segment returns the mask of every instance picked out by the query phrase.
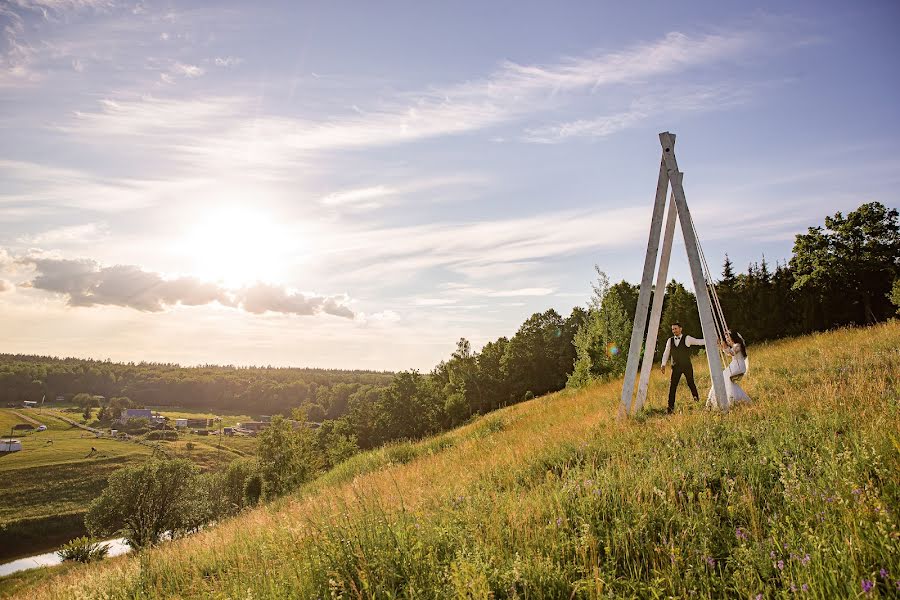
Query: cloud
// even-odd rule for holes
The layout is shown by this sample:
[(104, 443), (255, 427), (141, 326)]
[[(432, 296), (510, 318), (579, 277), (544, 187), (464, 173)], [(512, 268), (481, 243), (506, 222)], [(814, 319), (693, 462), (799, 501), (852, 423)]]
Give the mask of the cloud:
[[(283, 115), (259, 114), (259, 99), (239, 96), (197, 99), (164, 99), (148, 97), (105, 99), (95, 111), (76, 113), (74, 121), (60, 128), (84, 139), (94, 139), (106, 144), (110, 135), (128, 136), (169, 151), (173, 159), (192, 160), (204, 166), (226, 167), (236, 163), (285, 168), (295, 165), (298, 157), (313, 151), (394, 145), (439, 136), (456, 135), (480, 130), (558, 106), (565, 93), (593, 94), (599, 87), (630, 83), (733, 57), (758, 41), (753, 34), (742, 32), (718, 35), (690, 36), (675, 31), (653, 42), (636, 45), (621, 51), (567, 59), (546, 65), (525, 65), (507, 61), (485, 78), (399, 94), (375, 105), (319, 121)], [(183, 68), (182, 75), (196, 73), (193, 69)]]
[(205, 73), (204, 69), (199, 66), (177, 62), (171, 67), (170, 72), (176, 75), (188, 78), (196, 78), (201, 76)]
[(104, 224), (91, 223), (81, 225), (65, 226), (49, 230), (33, 235), (20, 236), (18, 242), (26, 245), (45, 246), (59, 244), (93, 242), (101, 240), (108, 236), (108, 232)]
[(226, 56), (228, 57), (217, 57), (213, 60), (215, 65), (221, 67), (229, 67), (236, 66), (243, 63), (243, 59), (236, 57)]
[(678, 86), (669, 90), (656, 92), (633, 102), (629, 110), (592, 119), (583, 119), (535, 128), (527, 129), (523, 139), (528, 142), (541, 143), (559, 143), (574, 138), (598, 138), (605, 137), (633, 126), (657, 115), (678, 113), (705, 112), (730, 108), (749, 101), (751, 86), (733, 83), (713, 86), (688, 87)]
[(40, 254), (29, 254), (17, 262), (33, 266), (36, 275), (22, 286), (66, 295), (69, 306), (86, 307), (101, 305), (121, 306), (147, 312), (159, 312), (168, 307), (180, 304), (189, 306), (204, 305), (216, 302), (224, 306), (239, 307), (248, 312), (258, 314), (269, 312), (302, 315), (325, 313), (346, 318), (353, 318), (354, 314), (346, 305), (349, 301), (346, 295), (330, 296), (307, 295), (270, 284), (259, 283), (236, 290), (229, 290), (216, 283), (205, 282), (193, 277), (180, 277), (168, 279), (157, 273), (146, 271), (135, 265), (103, 266), (91, 259), (68, 259)]
[(12, 283), (6, 280), (2, 279), (0, 279), (0, 293), (8, 291), (12, 291), (13, 287)]
[(237, 292), (236, 297), (245, 311), (257, 314), (268, 312), (303, 315), (312, 315), (321, 312), (347, 318), (354, 318), (354, 313), (343, 304), (349, 300), (346, 296), (336, 297), (325, 297), (289, 291), (282, 287), (264, 283), (256, 283)]
[(330, 194), (321, 200), (322, 205), (333, 206), (354, 205), (361, 208), (374, 208), (380, 206), (378, 199), (395, 194), (398, 190), (381, 185), (368, 187), (346, 190)]
[(379, 229), (345, 229), (329, 241), (332, 271), (341, 273), (350, 280), (357, 278), (390, 277), (431, 268), (444, 268), (468, 277), (479, 277), (487, 281), (508, 280), (511, 275), (520, 274), (551, 257), (569, 255), (591, 249), (620, 246), (646, 237), (646, 205), (603, 211), (553, 211), (517, 218), (475, 222), (454, 222)]

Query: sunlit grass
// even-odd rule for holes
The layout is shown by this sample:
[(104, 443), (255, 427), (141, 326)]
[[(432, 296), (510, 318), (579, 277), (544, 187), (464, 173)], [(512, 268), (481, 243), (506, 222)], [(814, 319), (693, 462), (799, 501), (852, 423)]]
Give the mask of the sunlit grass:
[[(22, 594), (31, 598), (123, 598), (518, 597), (522, 598), (615, 597), (786, 597), (831, 598), (861, 595), (864, 580), (873, 582), (872, 596), (891, 597), (900, 581), (900, 414), (900, 322), (867, 329), (845, 330), (751, 348), (752, 372), (741, 383), (756, 402), (721, 416), (695, 407), (684, 389), (675, 416), (663, 417), (652, 411), (635, 420), (616, 421), (620, 381), (601, 384), (577, 393), (559, 393), (505, 409), (444, 435), (418, 443), (396, 445), (357, 456), (289, 498), (137, 557), (120, 558), (71, 571)], [(650, 407), (664, 407), (667, 382), (657, 372), (651, 381)], [(710, 380), (701, 374), (697, 382), (704, 392)]]

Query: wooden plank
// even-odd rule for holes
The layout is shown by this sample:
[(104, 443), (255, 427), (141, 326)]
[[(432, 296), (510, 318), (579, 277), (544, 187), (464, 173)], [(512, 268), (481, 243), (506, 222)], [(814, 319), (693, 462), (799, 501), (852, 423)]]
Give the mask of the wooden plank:
[(706, 354), (714, 391), (720, 408), (724, 412), (728, 410), (728, 404), (720, 356), (716, 346), (718, 339), (710, 301), (699, 255), (698, 244), (683, 188), (680, 182), (679, 171), (674, 152), (674, 135), (664, 131), (659, 136), (669, 179), (672, 184), (678, 215), (684, 239), (700, 316), (703, 337), (707, 345)]
[[(647, 336), (633, 413), (635, 414), (641, 410), (646, 398), (650, 375), (652, 371), (657, 339), (666, 287), (668, 271), (677, 217), (677, 211), (673, 193), (668, 204), (666, 221), (664, 229), (662, 246), (650, 315), (647, 330)], [(683, 179), (683, 172), (678, 175)]]
[[(666, 162), (664, 155), (661, 162), (648, 242), (636, 311), (635, 313), (621, 398), (620, 415), (629, 414), (631, 410), (644, 333), (645, 333), (651, 294), (651, 282), (655, 269), (659, 247), (662, 224), (669, 182)], [(674, 144), (674, 136), (671, 136), (671, 144)]]

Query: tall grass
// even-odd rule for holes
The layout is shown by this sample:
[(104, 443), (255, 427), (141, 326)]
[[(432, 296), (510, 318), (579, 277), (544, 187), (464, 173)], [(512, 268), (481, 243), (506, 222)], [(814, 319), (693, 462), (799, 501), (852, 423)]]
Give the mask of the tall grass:
[[(617, 422), (618, 381), (574, 393), (560, 393), (505, 409), (457, 430), (417, 444), (396, 445), (358, 456), (290, 498), (249, 512), (190, 538), (130, 557), (75, 569), (22, 594), (31, 598), (291, 598), (420, 598), (781, 597), (828, 598), (897, 597), (900, 573), (900, 322), (865, 329), (845, 330), (752, 348), (752, 372), (742, 383), (755, 402), (724, 415), (707, 413), (682, 393), (676, 415), (667, 418), (652, 411), (637, 419)], [(651, 382), (651, 405), (664, 407), (667, 382), (657, 374)], [(708, 388), (708, 376), (697, 383)]]

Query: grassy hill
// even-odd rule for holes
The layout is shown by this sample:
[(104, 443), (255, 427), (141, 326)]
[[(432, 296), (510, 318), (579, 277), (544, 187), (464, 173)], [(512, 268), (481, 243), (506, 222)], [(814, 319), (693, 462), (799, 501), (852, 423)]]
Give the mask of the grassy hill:
[[(900, 325), (897, 321), (867, 329), (845, 330), (750, 348), (752, 369), (742, 384), (756, 402), (721, 417), (696, 407), (683, 389), (675, 416), (665, 417), (654, 410), (635, 420), (617, 421), (618, 380), (575, 393), (558, 393), (505, 409), (442, 436), (358, 455), (284, 501), (252, 511), (196, 535), (145, 553), (69, 570), (19, 593), (26, 598), (248, 598), (401, 597), (434, 598), (704, 597), (771, 598), (797, 594), (807, 598), (896, 597), (900, 566)], [(651, 381), (650, 406), (662, 409), (667, 383), (657, 371)], [(698, 362), (698, 385), (705, 390), (710, 384)]]

